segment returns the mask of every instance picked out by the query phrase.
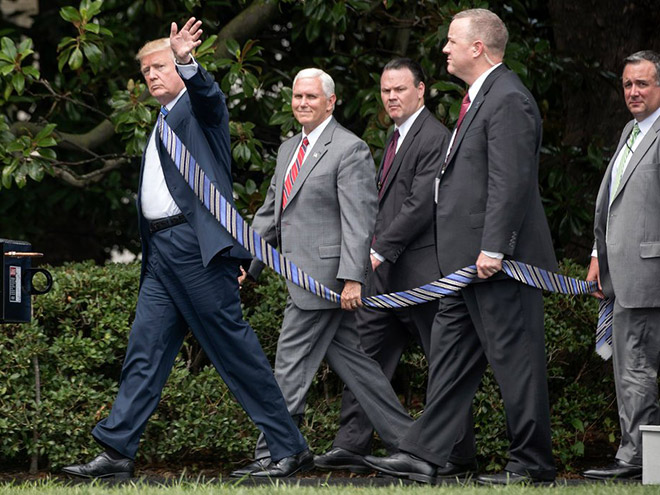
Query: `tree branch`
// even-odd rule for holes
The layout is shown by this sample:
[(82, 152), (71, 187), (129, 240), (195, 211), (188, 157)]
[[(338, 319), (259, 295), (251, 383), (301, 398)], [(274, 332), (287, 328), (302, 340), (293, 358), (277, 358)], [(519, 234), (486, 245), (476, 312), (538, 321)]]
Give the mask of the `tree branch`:
[[(97, 148), (112, 138), (115, 133), (114, 126), (111, 121), (106, 119), (101, 122), (95, 127), (85, 133), (80, 134), (76, 134), (54, 131), (55, 138), (60, 142), (59, 145), (64, 149), (89, 151)], [(11, 127), (11, 131), (17, 135), (35, 135), (45, 126), (32, 122), (14, 122)]]
[(105, 160), (102, 167), (89, 173), (80, 175), (72, 171), (69, 167), (63, 166), (58, 166), (54, 167), (53, 175), (63, 181), (75, 187), (82, 188), (86, 187), (91, 184), (96, 183), (103, 179), (107, 173), (120, 167), (131, 160), (127, 158), (117, 158), (119, 159)]
[(216, 57), (221, 58), (226, 57), (228, 52), (226, 46), (227, 40), (233, 39), (242, 44), (246, 40), (258, 34), (272, 19), (278, 11), (278, 0), (254, 0), (249, 6), (225, 25), (218, 34), (218, 44), (215, 53)]

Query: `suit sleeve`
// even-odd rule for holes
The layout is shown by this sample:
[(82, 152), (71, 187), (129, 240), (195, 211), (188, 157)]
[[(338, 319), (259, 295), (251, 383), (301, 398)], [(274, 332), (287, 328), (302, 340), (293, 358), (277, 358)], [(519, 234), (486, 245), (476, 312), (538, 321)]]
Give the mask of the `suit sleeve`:
[[(251, 226), (265, 241), (273, 246), (277, 247), (278, 243), (277, 228), (275, 218), (275, 197), (277, 180), (278, 174), (274, 173), (271, 179), (264, 202), (254, 216)], [(252, 262), (248, 271), (251, 276), (256, 280), (265, 266), (263, 262), (255, 258)]]
[(377, 207), (377, 193), (375, 183), (375, 166), (369, 150), (366, 144), (360, 140), (348, 148), (342, 156), (337, 175), (337, 192), (339, 205), (342, 237), (341, 243), (340, 260), (337, 276), (338, 280), (351, 280), (365, 283), (367, 264), (369, 257), (369, 249), (374, 230)]
[(484, 227), (481, 246), (482, 250), (512, 255), (515, 249), (518, 234), (528, 208), (531, 191), (538, 186), (538, 162), (537, 153), (540, 137), (540, 123), (535, 104), (527, 95), (521, 92), (511, 92), (502, 96), (489, 121), (487, 131), (488, 180)]
[(199, 65), (195, 75), (187, 79), (183, 78), (185, 84), (189, 93), (192, 109), (196, 119), (201, 123), (209, 127), (215, 127), (223, 125), (224, 122), (228, 120), (228, 111), (225, 102), (225, 97), (212, 75)]
[[(408, 245), (417, 238), (425, 231), (432, 228), (434, 210), (433, 205), (433, 186), (435, 176), (445, 157), (450, 135), (446, 129), (438, 126), (437, 131), (420, 134), (420, 143), (418, 156), (410, 158), (416, 161), (413, 172), (414, 176), (409, 192), (402, 205), (400, 210), (384, 230), (377, 235), (376, 241), (372, 247), (378, 253), (391, 262), (395, 262)], [(410, 166), (404, 162), (403, 167)]]

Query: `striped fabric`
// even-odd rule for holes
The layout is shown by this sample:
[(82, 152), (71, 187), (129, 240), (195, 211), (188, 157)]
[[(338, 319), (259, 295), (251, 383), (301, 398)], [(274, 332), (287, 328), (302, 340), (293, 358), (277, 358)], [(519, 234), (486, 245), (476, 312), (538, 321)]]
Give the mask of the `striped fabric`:
[[(249, 226), (236, 210), (218, 191), (181, 141), (167, 124), (164, 117), (166, 113), (161, 110), (158, 120), (158, 126), (160, 138), (169, 155), (198, 198), (222, 226), (245, 248), (256, 258), (293, 283), (327, 300), (340, 304), (340, 295), (311, 277), (280, 253)], [(476, 265), (471, 265), (442, 278), (414, 289), (361, 298), (366, 307), (379, 308), (399, 308), (416, 305), (445, 297), (456, 293), (471, 283), (477, 276)], [(539, 289), (566, 294), (588, 294), (597, 290), (597, 282), (587, 282), (555, 273), (514, 260), (503, 260), (503, 271), (513, 279)], [(601, 302), (597, 338), (597, 351), (605, 360), (611, 355), (611, 332), (612, 304)]]

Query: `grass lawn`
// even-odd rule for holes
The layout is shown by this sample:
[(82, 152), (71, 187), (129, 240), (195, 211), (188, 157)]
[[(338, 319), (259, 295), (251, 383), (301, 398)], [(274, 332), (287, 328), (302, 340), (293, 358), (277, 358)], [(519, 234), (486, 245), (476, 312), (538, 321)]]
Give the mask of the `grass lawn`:
[(212, 483), (178, 482), (168, 483), (167, 486), (140, 482), (115, 484), (95, 483), (70, 484), (57, 481), (41, 481), (18, 484), (0, 484), (0, 495), (163, 495), (172, 495), (182, 493), (193, 495), (272, 495), (382, 495), (386, 494), (407, 495), (479, 495), (503, 493), (510, 495), (528, 494), (577, 495), (615, 495), (660, 494), (660, 486), (646, 486), (622, 483), (600, 484), (561, 485), (552, 487), (529, 487), (525, 486), (505, 487), (488, 487), (469, 484), (462, 486), (431, 486), (394, 484), (386, 486), (304, 486), (274, 482), (270, 485), (254, 486), (230, 482), (226, 484)]

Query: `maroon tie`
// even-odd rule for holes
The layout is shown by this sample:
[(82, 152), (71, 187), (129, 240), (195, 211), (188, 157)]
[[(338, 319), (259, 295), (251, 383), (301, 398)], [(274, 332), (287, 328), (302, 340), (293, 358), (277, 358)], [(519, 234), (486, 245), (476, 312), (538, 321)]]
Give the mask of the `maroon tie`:
[(456, 126), (456, 133), (458, 133), (458, 131), (466, 113), (470, 105), (470, 101), (469, 94), (466, 92), (461, 104), (458, 120)]
[(285, 180), (284, 185), (282, 203), (282, 209), (285, 208), (293, 186), (298, 174), (305, 155), (306, 149), (309, 143), (309, 142), (306, 136), (302, 142), (300, 147), (295, 161), (288, 174)]
[(380, 174), (380, 178), (377, 184), (380, 198), (384, 189), (384, 185), (395, 156), (399, 136), (399, 132), (397, 128), (394, 133), (387, 148), (384, 159)]
[(461, 106), (459, 113), (459, 118), (458, 118), (451, 147), (445, 158), (445, 161), (442, 169), (443, 173), (446, 167), (450, 155), (452, 150), (462, 122), (467, 111), (470, 105), (470, 100), (469, 95), (467, 91), (462, 101)]

